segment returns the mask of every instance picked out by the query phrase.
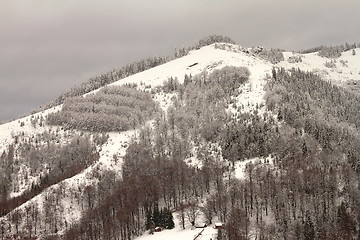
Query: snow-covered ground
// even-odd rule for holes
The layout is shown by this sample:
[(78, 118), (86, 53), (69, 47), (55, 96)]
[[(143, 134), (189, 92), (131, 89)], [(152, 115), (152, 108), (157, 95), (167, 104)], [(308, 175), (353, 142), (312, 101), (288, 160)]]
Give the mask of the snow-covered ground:
[[(62, 107), (62, 105), (57, 106), (25, 117), (0, 125), (0, 153), (7, 149), (9, 145), (14, 143), (14, 136), (15, 136), (22, 132), (27, 135), (31, 135), (40, 134), (44, 132), (44, 131), (48, 131), (51, 127), (46, 125), (40, 126), (37, 124), (35, 128), (31, 122), (32, 119), (41, 118), (45, 118), (48, 114), (59, 111)], [(24, 125), (20, 126), (23, 121)]]
[(190, 240), (194, 240), (196, 236), (199, 236), (195, 239), (198, 240), (215, 240), (217, 235), (217, 230), (210, 226), (205, 228), (197, 228), (193, 229), (189, 228), (183, 230), (178, 226), (173, 229), (169, 230), (164, 230), (161, 232), (155, 232), (154, 234), (150, 234), (147, 232), (145, 233), (141, 236), (135, 239), (136, 240)]
[[(160, 232), (156, 232), (150, 235), (148, 231), (144, 233), (140, 236), (134, 239), (137, 240), (194, 240), (196, 236), (196, 240), (215, 240), (217, 235), (217, 231), (219, 231), (214, 228), (214, 224), (204, 228), (192, 228), (190, 224), (186, 221), (185, 228), (186, 229), (182, 229), (178, 219), (178, 214), (176, 211), (173, 215), (175, 226), (175, 228), (170, 230), (164, 230)], [(202, 222), (201, 216), (198, 222)]]
[(173, 104), (172, 99), (178, 95), (175, 93), (168, 93), (160, 92), (155, 94), (153, 99), (158, 103), (159, 103), (159, 107), (166, 113), (168, 108)]
[[(136, 130), (123, 131), (125, 132), (115, 133), (116, 132), (109, 133), (109, 137), (108, 141), (104, 144), (100, 152), (100, 159), (96, 163), (77, 175), (65, 180), (61, 183), (65, 190), (69, 192), (73, 191), (77, 191), (78, 187), (81, 186), (84, 188), (87, 186), (95, 186), (99, 180), (92, 174), (95, 170), (100, 171), (109, 170), (113, 171), (118, 179), (121, 175), (121, 170), (124, 154), (125, 156), (128, 144), (137, 132)], [(71, 199), (71, 195), (63, 200), (63, 205), (65, 212), (65, 218), (68, 223), (73, 223), (79, 220), (81, 216), (81, 212), (79, 208), (74, 208), (72, 203), (76, 200), (75, 199)], [(55, 185), (51, 187), (55, 189), (59, 187)], [(52, 191), (50, 189), (46, 191)]]
[[(319, 74), (323, 78), (332, 82), (335, 84), (342, 85), (348, 81), (356, 80), (360, 80), (360, 47), (355, 49), (356, 54), (352, 56), (352, 50), (347, 51), (342, 53), (341, 57), (332, 60), (332, 59), (320, 57), (318, 53), (301, 54), (289, 52), (283, 52), (285, 60), (277, 64), (278, 67), (283, 67), (287, 69), (295, 68), (299, 68), (304, 71), (310, 71)], [(294, 56), (300, 56), (303, 61), (296, 63), (290, 63), (288, 59)], [(333, 61), (336, 67), (332, 68), (325, 66), (326, 63)]]
[(251, 164), (256, 165), (273, 166), (273, 159), (270, 155), (269, 157), (263, 158), (256, 157), (256, 158), (249, 159), (242, 161), (236, 162), (234, 168), (234, 177), (243, 180), (246, 178), (246, 166), (251, 163)]
[[(240, 87), (241, 94), (234, 98), (237, 108), (241, 106), (243, 107), (239, 112), (249, 112), (253, 111), (258, 108), (259, 113), (264, 112), (265, 109), (260, 107), (265, 104), (264, 98), (265, 92), (264, 87), (266, 83), (266, 77), (270, 74), (272, 69), (272, 65), (266, 61), (253, 58), (249, 58), (245, 66), (249, 68), (251, 74), (248, 81), (244, 85)], [(239, 110), (235, 108), (232, 104), (229, 109), (230, 113), (235, 113)]]

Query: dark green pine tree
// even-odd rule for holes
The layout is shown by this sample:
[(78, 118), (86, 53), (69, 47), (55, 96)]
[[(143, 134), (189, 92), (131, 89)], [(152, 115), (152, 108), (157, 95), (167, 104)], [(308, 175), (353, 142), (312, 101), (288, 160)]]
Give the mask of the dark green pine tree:
[(173, 229), (175, 226), (173, 219), (173, 217), (171, 211), (169, 209), (165, 208), (163, 211), (164, 220), (165, 226), (163, 226), (167, 229)]
[(147, 212), (146, 223), (146, 227), (147, 231), (149, 229), (153, 229), (155, 226), (152, 214), (149, 212), (148, 214)]
[(161, 209), (160, 212), (159, 224), (157, 225), (160, 226), (162, 228), (166, 228), (166, 218), (165, 213), (163, 209)]
[(157, 206), (154, 208), (153, 215), (153, 221), (155, 225), (155, 227), (157, 227), (161, 225), (161, 215), (159, 210)]

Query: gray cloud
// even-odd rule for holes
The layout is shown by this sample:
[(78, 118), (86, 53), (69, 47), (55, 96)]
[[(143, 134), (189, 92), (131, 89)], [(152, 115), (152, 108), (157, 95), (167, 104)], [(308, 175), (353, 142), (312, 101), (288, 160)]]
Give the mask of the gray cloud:
[(357, 0), (345, 0), (340, 2), (335, 0), (301, 1), (275, 0), (255, 0), (251, 1), (237, 0), (179, 0), (175, 1), (161, 0), (108, 0), (99, 2), (95, 0), (46, 0), (10, 1), (0, 0), (0, 120), (8, 120), (47, 102), (63, 91), (97, 74), (145, 57), (172, 54), (175, 48), (193, 44), (204, 36), (212, 34), (228, 35), (239, 44), (248, 47), (258, 45), (293, 50), (303, 49), (325, 44), (340, 44), (346, 42), (360, 42), (360, 31), (355, 22), (360, 4)]

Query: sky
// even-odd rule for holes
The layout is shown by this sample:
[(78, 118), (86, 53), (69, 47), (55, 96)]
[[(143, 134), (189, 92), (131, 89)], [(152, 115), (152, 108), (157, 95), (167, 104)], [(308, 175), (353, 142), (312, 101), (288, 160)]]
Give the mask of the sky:
[(30, 112), (37, 107), (48, 103), (62, 92), (92, 77), (134, 61), (155, 56), (172, 55), (175, 48), (193, 45), (200, 39), (208, 35), (217, 34), (228, 36), (238, 44), (246, 47), (261, 46), (291, 50), (300, 50), (322, 45), (333, 45), (347, 43), (360, 43), (360, 28), (357, 22), (360, 10), (360, 1), (355, 0), (230, 0), (62, 0), (0, 0), (0, 121), (6, 121)]

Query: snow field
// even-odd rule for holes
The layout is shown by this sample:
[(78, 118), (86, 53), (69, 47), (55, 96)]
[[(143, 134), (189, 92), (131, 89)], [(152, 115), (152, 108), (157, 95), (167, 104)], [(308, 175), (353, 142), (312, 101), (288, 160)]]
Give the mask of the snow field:
[(251, 163), (251, 164), (258, 165), (258, 164), (272, 167), (273, 165), (273, 159), (270, 155), (269, 157), (263, 158), (255, 157), (257, 158), (248, 159), (240, 162), (236, 162), (234, 168), (234, 177), (238, 178), (236, 179), (244, 180), (246, 177), (246, 166)]
[[(360, 80), (360, 48), (355, 48), (356, 55), (352, 55), (352, 50), (347, 51), (342, 53), (341, 57), (333, 59), (320, 57), (317, 52), (313, 53), (305, 54), (300, 54), (289, 52), (283, 52), (285, 60), (275, 65), (279, 67), (284, 67), (285, 69), (298, 68), (304, 71), (310, 71), (319, 74), (323, 78), (330, 81), (335, 84), (340, 85), (344, 85), (345, 82), (353, 80)], [(303, 62), (295, 63), (289, 63), (288, 59), (294, 56), (301, 56)], [(332, 60), (335, 62), (336, 68), (330, 68), (325, 66), (325, 62), (331, 62)]]
[[(0, 125), (0, 150), (1, 154), (4, 150), (6, 150), (9, 145), (14, 143), (14, 139), (13, 136), (15, 136), (21, 133), (22, 131), (26, 135), (31, 135), (40, 134), (47, 130), (47, 131), (52, 127), (45, 125), (42, 126), (42, 127), (38, 125), (34, 128), (31, 123), (31, 119), (34, 118), (41, 117), (45, 118), (48, 114), (59, 111), (62, 107), (62, 105), (57, 106), (25, 117)], [(24, 126), (20, 126), (21, 122), (24, 122)]]
[[(148, 230), (134, 240), (170, 240), (168, 239), (175, 240), (194, 240), (197, 235), (196, 240), (215, 240), (217, 235), (217, 231), (218, 230), (214, 229), (214, 224), (205, 228), (192, 228), (190, 224), (187, 221), (183, 230), (179, 222), (178, 212), (174, 212), (173, 215), (175, 225), (175, 229), (166, 230), (166, 229), (160, 232), (156, 232), (153, 234), (149, 234)], [(204, 222), (203, 217), (204, 216), (200, 216), (197, 222), (200, 223)]]

